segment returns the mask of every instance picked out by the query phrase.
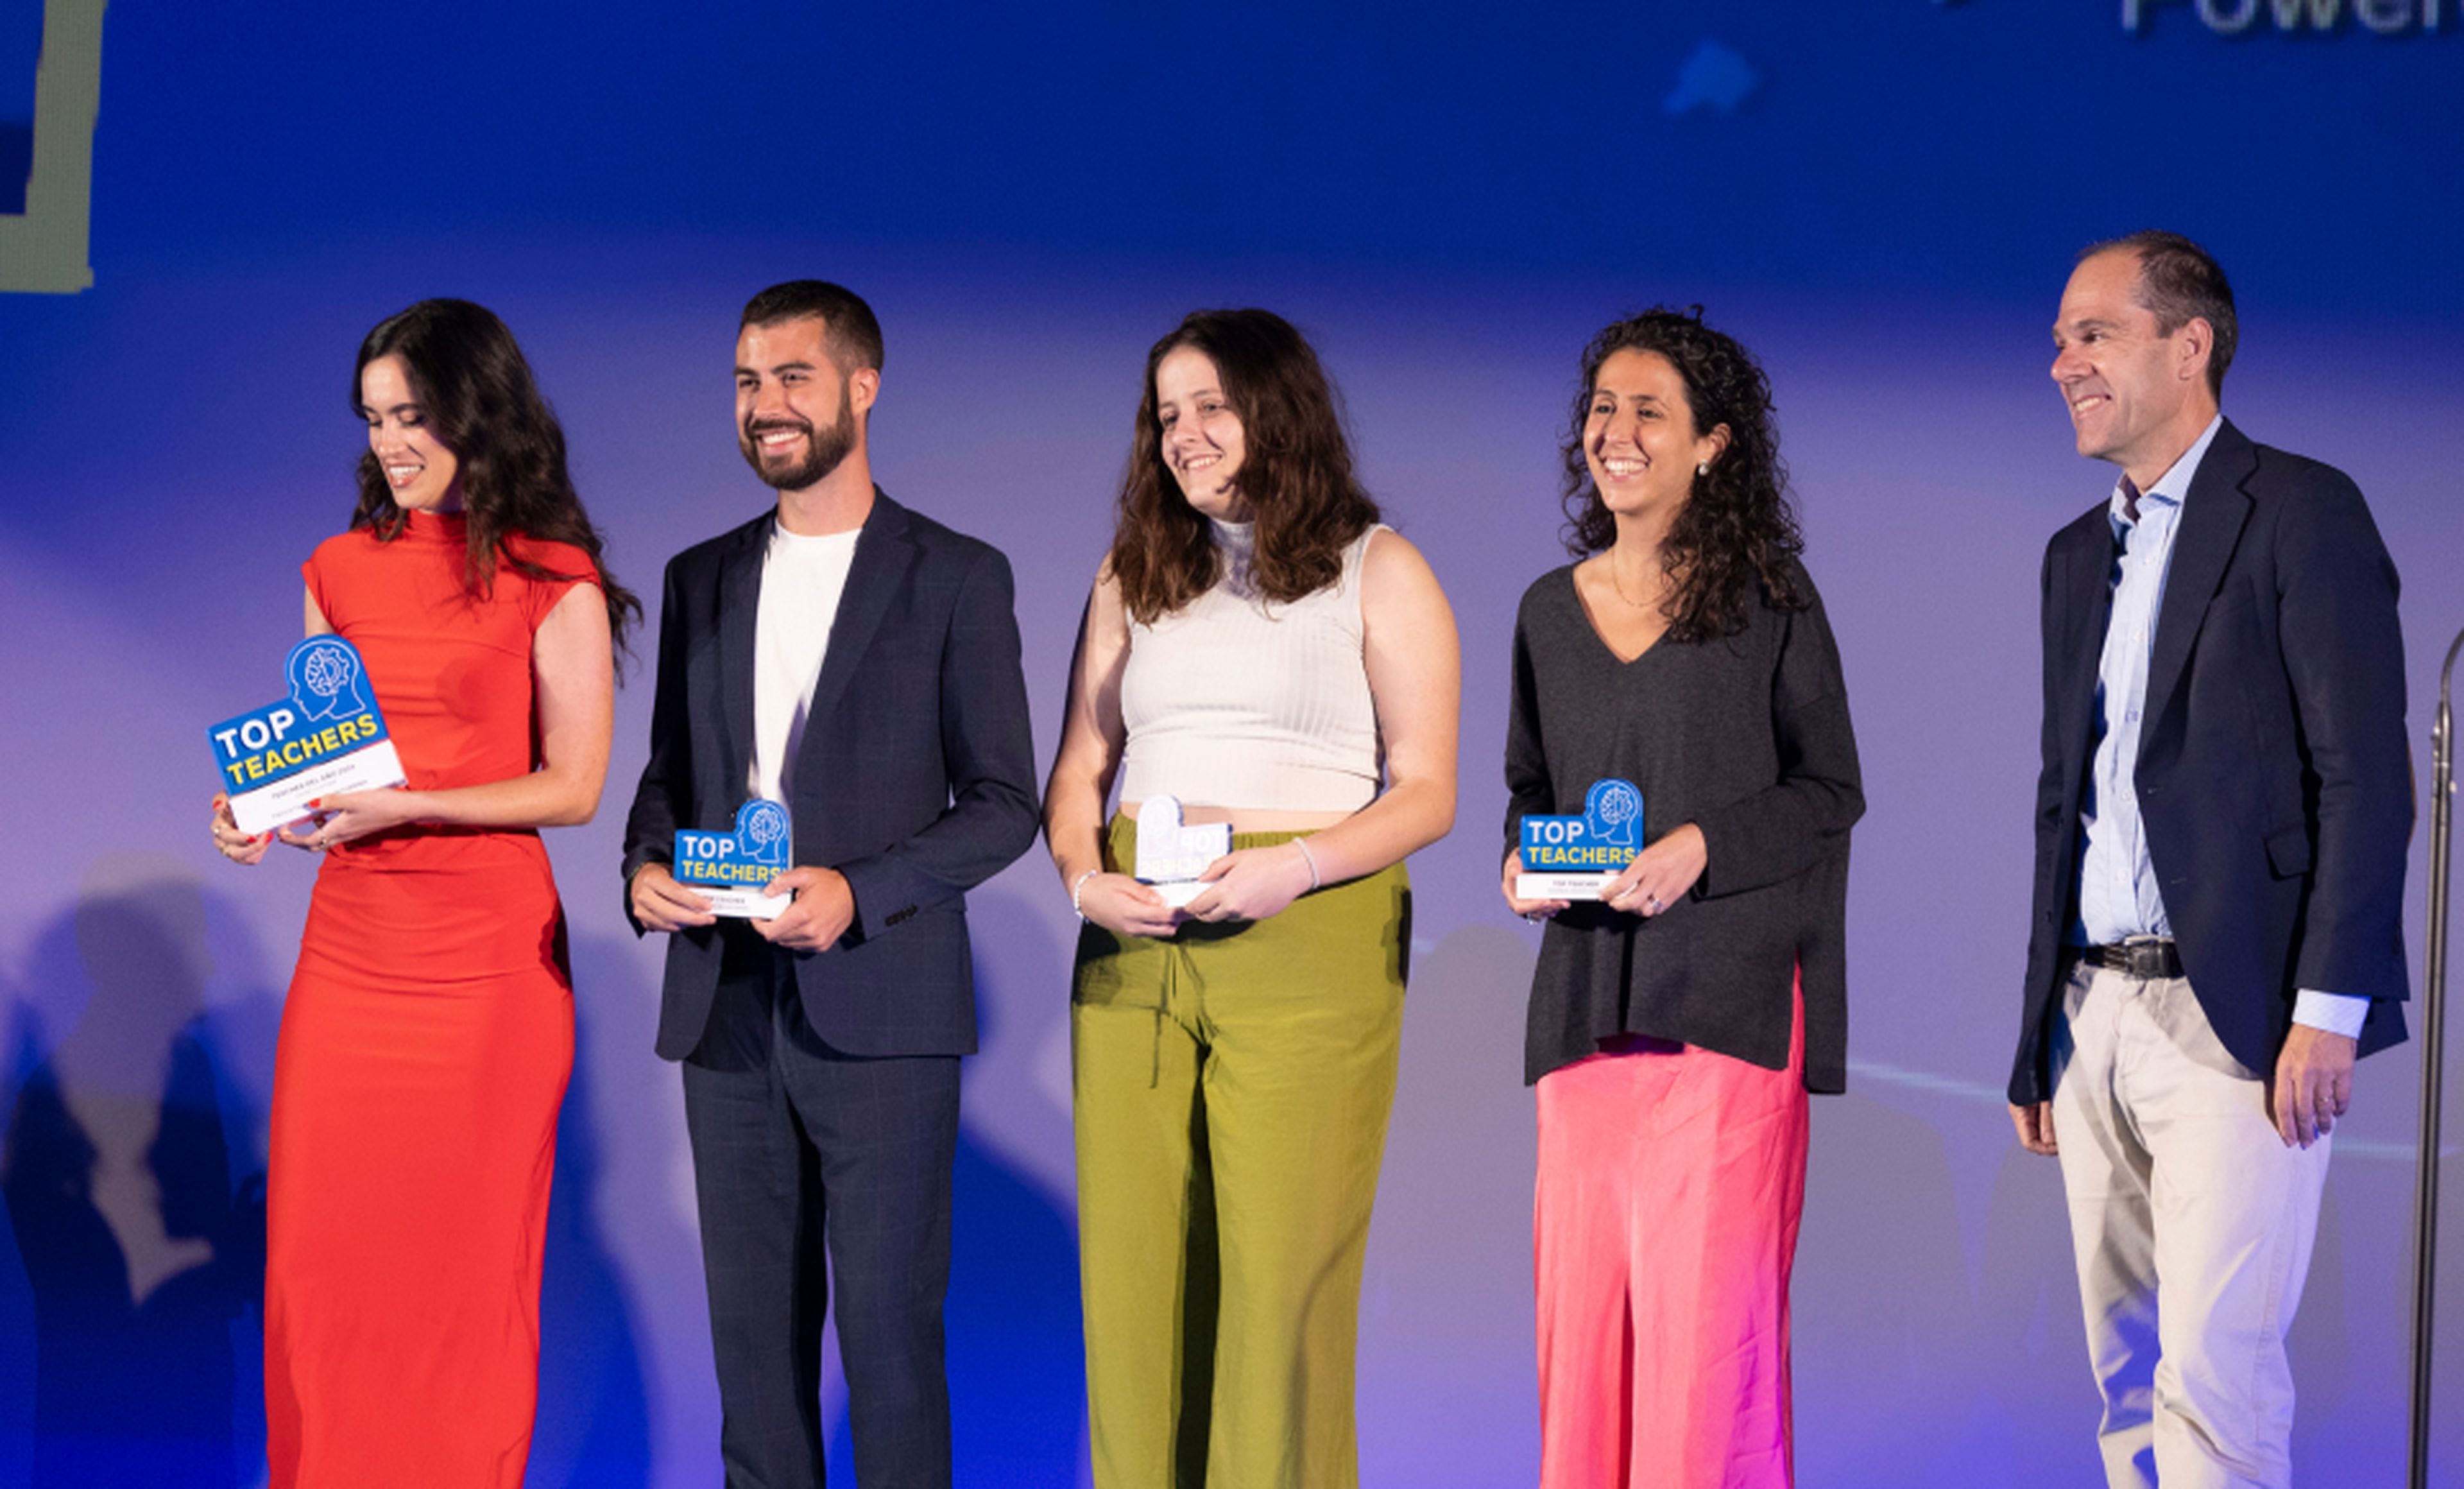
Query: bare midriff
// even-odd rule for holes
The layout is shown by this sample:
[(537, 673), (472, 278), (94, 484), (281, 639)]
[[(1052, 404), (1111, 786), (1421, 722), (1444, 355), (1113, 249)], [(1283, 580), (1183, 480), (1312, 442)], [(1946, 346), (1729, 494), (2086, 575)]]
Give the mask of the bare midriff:
[[(1182, 819), (1185, 825), (1229, 823), (1236, 833), (1314, 832), (1347, 820), (1354, 812), (1283, 811), (1183, 803)], [(1125, 801), (1119, 807), (1120, 813), (1134, 819), (1144, 803)]]

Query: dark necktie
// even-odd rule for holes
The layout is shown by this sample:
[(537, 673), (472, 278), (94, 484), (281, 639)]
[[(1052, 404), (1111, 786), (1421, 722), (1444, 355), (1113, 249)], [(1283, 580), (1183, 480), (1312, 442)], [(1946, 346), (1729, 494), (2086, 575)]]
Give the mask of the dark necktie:
[(2126, 555), (2132, 539), (2136, 534), (2139, 519), (2139, 499), (2143, 494), (2125, 474), (2120, 480), (2120, 490), (2123, 497), (2126, 525), (2115, 534), (2112, 567), (2108, 576), (2108, 595), (2117, 590), (2122, 580), (2122, 561)]

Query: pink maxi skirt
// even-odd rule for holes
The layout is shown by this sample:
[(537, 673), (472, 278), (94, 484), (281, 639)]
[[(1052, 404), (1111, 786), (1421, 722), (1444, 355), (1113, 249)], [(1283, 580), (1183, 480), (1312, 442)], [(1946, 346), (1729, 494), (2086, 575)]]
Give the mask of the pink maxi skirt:
[(1793, 1478), (1788, 1289), (1803, 1204), (1809, 1125), (1800, 981), (1788, 1068), (1775, 1072), (1691, 1046), (1628, 1036), (1538, 1082), (1538, 1156), (1534, 1225), (1543, 1489), (1787, 1489)]

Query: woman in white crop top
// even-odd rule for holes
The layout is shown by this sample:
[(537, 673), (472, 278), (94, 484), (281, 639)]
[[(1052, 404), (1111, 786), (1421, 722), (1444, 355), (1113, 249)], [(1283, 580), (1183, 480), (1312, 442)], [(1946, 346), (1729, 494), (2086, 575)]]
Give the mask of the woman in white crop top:
[[(1262, 309), (1194, 313), (1152, 349), (1111, 551), (1098, 573), (1073, 665), (1064, 736), (1046, 791), (1045, 833), (1062, 880), (1084, 918), (1073, 989), (1073, 1067), (1091, 1445), (1098, 1489), (1210, 1483), (1344, 1489), (1356, 1483), (1353, 1374), (1357, 1292), (1396, 1071), (1410, 901), (1402, 858), (1446, 833), (1454, 817), (1460, 666), (1452, 612), (1424, 560), (1389, 528), (1353, 477), (1331, 388), (1300, 333)], [(1146, 801), (1175, 797), (1188, 824), (1229, 824), (1231, 849), (1170, 895), (1134, 877), (1136, 818)]]

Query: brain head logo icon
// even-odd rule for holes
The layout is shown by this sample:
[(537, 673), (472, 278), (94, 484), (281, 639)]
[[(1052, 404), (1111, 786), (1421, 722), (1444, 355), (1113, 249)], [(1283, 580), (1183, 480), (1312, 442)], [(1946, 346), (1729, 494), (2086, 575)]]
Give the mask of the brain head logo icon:
[(789, 834), (789, 825), (786, 811), (775, 802), (758, 801), (745, 805), (737, 826), (738, 836), (752, 861), (762, 864), (783, 866)]
[(1587, 795), (1585, 812), (1585, 834), (1595, 842), (1621, 847), (1637, 847), (1643, 804), (1639, 789), (1623, 780), (1606, 780), (1595, 783)]
[(287, 668), (293, 703), (306, 720), (317, 721), (345, 717), (367, 710), (371, 705), (366, 695), (364, 676), (357, 655), (348, 644), (333, 637), (313, 637), (293, 649)]

